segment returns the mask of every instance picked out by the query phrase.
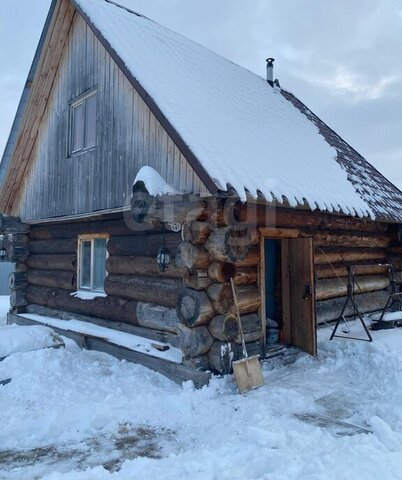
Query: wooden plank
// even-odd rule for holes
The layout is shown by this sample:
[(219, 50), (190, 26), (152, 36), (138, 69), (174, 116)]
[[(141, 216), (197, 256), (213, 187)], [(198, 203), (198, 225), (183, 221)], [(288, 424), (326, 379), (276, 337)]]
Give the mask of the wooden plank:
[(275, 228), (261, 227), (258, 229), (261, 235), (262, 236), (268, 238), (279, 238), (277, 239), (286, 238), (298, 238), (302, 236), (303, 236), (299, 229), (283, 228)]
[[(43, 325), (43, 324), (27, 318), (13, 313), (7, 313), (7, 324), (10, 325), (14, 324), (24, 326), (30, 326)], [(65, 330), (59, 329), (55, 327), (50, 327), (58, 334), (64, 336), (71, 339), (71, 340), (75, 341), (80, 348), (84, 348), (85, 341), (85, 337), (77, 333), (71, 331), (67, 332)]]
[(262, 330), (261, 335), (262, 339), (261, 340), (262, 345), (264, 354), (265, 354), (265, 349), (267, 333), (266, 308), (266, 299), (265, 264), (265, 237), (261, 234), (259, 243), (260, 253), (260, 261), (258, 267), (258, 282), (257, 284), (260, 291), (261, 297), (261, 305), (259, 311), (259, 316), (261, 320), (261, 326)]
[(290, 287), (290, 275), (289, 242), (288, 238), (281, 240), (281, 260), (282, 282), (282, 302), (283, 328), (282, 332), (284, 344), (292, 344), (291, 325), (291, 310)]
[[(43, 117), (62, 53), (74, 15), (75, 9), (67, 0), (63, 0), (60, 7), (60, 15), (56, 15), (56, 25), (43, 49), (44, 60), (37, 72), (36, 76), (33, 83), (33, 89), (30, 100), (33, 108), (29, 109), (25, 122), (24, 132), (25, 136), (20, 137), (13, 158), (14, 162), (18, 160), (18, 168), (9, 168), (7, 178), (5, 184), (8, 191), (8, 196), (6, 197), (2, 194), (0, 198), (0, 205), (3, 210), (7, 210), (7, 206), (3, 203), (7, 200), (9, 208), (11, 199), (11, 191), (15, 185), (18, 189), (30, 158), (35, 141), (37, 137), (39, 123)], [(11, 172), (11, 178), (8, 176)]]
[[(292, 345), (293, 345), (312, 355), (317, 355), (315, 308), (314, 278), (313, 259), (312, 251), (313, 250), (311, 237), (304, 239), (295, 239), (289, 240), (289, 257), (290, 279), (291, 331)], [(305, 296), (305, 288), (311, 288), (311, 294), (308, 299)]]
[[(75, 340), (78, 338), (78, 344), (89, 350), (99, 351), (113, 356), (118, 359), (140, 364), (164, 375), (178, 384), (191, 380), (197, 388), (201, 388), (209, 383), (211, 377), (210, 373), (196, 370), (195, 369), (181, 364), (177, 364), (164, 359), (154, 357), (119, 346), (100, 338), (85, 334), (79, 334), (75, 332), (63, 330), (59, 328), (51, 326), (53, 330), (60, 334)], [(43, 322), (36, 322), (19, 315), (13, 314), (8, 314), (8, 321), (10, 324), (15, 323), (22, 325), (43, 325)]]
[(154, 329), (147, 328), (122, 322), (115, 321), (110, 319), (105, 319), (97, 317), (70, 312), (65, 310), (55, 309), (33, 304), (28, 304), (26, 308), (27, 313), (30, 313), (59, 318), (63, 320), (69, 320), (74, 319), (90, 323), (99, 326), (109, 328), (139, 336), (163, 343), (168, 343), (173, 346), (178, 347), (177, 335), (170, 332)]

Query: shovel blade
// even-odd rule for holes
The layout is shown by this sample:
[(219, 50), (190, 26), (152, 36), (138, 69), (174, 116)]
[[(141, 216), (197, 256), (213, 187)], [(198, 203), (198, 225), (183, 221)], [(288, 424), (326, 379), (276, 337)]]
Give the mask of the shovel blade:
[(253, 356), (236, 361), (232, 363), (235, 379), (240, 393), (245, 393), (249, 391), (257, 388), (264, 385), (264, 381), (261, 368), (259, 361), (259, 355)]

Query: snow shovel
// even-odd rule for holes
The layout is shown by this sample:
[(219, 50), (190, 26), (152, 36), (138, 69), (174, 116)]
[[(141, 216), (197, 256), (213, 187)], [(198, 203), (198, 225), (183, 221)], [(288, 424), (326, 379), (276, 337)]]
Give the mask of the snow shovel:
[(244, 393), (257, 388), (264, 384), (261, 367), (259, 361), (259, 355), (249, 357), (246, 348), (244, 336), (238, 305), (237, 298), (232, 277), (230, 280), (235, 306), (238, 325), (241, 339), (242, 342), (243, 358), (232, 363), (235, 379), (240, 393)]

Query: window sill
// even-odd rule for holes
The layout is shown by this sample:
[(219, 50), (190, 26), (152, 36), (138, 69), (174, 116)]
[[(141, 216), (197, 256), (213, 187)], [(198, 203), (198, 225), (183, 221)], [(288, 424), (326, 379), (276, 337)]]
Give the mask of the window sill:
[(105, 297), (108, 295), (104, 292), (98, 291), (93, 291), (79, 290), (79, 291), (71, 293), (70, 295), (76, 298), (78, 298), (82, 300), (92, 300), (96, 298), (100, 298)]

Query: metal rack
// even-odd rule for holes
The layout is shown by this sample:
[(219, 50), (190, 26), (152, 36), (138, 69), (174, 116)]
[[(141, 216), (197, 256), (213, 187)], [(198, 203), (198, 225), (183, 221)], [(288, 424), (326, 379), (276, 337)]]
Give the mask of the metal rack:
[(388, 272), (390, 280), (390, 288), (391, 286), (390, 294), (384, 307), (382, 311), (380, 319), (377, 321), (382, 322), (386, 312), (397, 302), (399, 306), (399, 310), (402, 310), (402, 291), (398, 288), (398, 284), (395, 278), (395, 274), (393, 265), (389, 264), (385, 264), (388, 268)]
[[(373, 342), (373, 339), (364, 321), (363, 314), (354, 298), (355, 294), (355, 274), (354, 270), (356, 266), (354, 265), (347, 265), (348, 274), (347, 297), (341, 312), (338, 318), (334, 329), (329, 340), (333, 340), (333, 338), (340, 338), (358, 340)], [(352, 303), (353, 309), (353, 315), (355, 320), (357, 316), (361, 323), (368, 338), (364, 339), (355, 337), (350, 337), (342, 335), (337, 335), (336, 333), (340, 324), (342, 320), (346, 321), (344, 315), (347, 307), (349, 303)], [(365, 267), (369, 267), (369, 265), (365, 265)], [(359, 264), (359, 269), (361, 266)]]
[[(399, 309), (402, 310), (402, 291), (398, 290), (398, 284), (395, 278), (395, 272), (392, 264), (374, 264), (370, 265), (347, 265), (348, 273), (347, 298), (340, 314), (338, 318), (334, 329), (331, 335), (330, 340), (336, 337), (341, 338), (373, 342), (373, 339), (364, 321), (363, 314), (354, 298), (356, 282), (355, 277), (355, 267), (362, 268), (368, 268), (374, 266), (380, 266), (387, 270), (390, 283), (390, 293), (386, 303), (382, 311), (379, 321), (382, 321), (385, 315), (386, 311), (390, 309), (395, 303), (399, 303)], [(341, 335), (336, 335), (336, 333), (342, 320), (346, 321), (344, 314), (349, 303), (350, 301), (353, 306), (353, 316), (355, 320), (358, 317), (368, 338), (359, 338)]]

